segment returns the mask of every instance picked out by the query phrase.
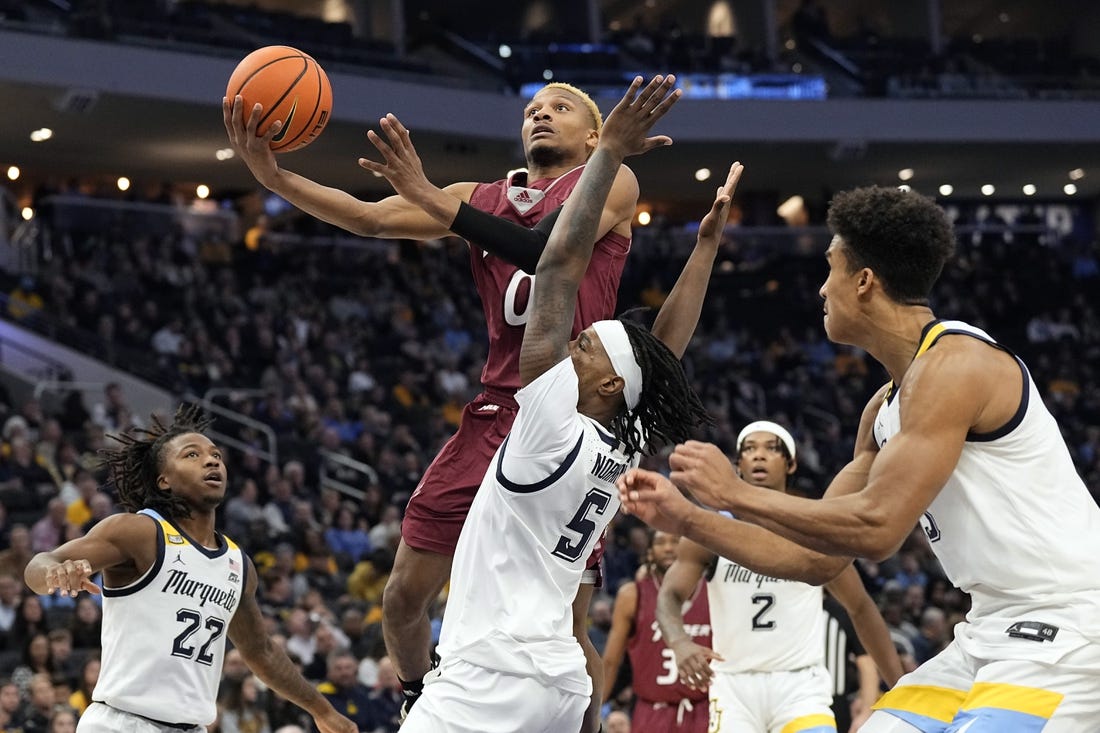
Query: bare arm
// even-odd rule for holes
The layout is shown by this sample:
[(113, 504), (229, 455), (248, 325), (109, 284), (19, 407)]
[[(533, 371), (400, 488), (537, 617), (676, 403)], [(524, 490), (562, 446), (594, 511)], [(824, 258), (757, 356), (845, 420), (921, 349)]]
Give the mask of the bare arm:
[(89, 578), (104, 570), (116, 569), (128, 580), (139, 576), (151, 567), (156, 557), (156, 526), (152, 518), (131, 514), (119, 514), (104, 519), (84, 536), (65, 543), (53, 550), (35, 555), (27, 565), (24, 574), (26, 584), (37, 594), (46, 594), (57, 590), (60, 595), (76, 596), (81, 589), (98, 594), (100, 590)]
[(645, 138), (646, 133), (679, 97), (679, 89), (669, 94), (674, 78), (657, 76), (638, 96), (642, 78), (638, 77), (605, 123), (595, 152), (588, 162), (574, 190), (567, 201), (539, 261), (531, 297), (530, 316), (522, 342), (519, 365), (522, 384), (528, 384), (564, 358), (567, 352), (579, 284), (589, 264), (598, 226), (605, 216), (606, 203), (624, 158), (671, 142), (665, 137)]
[[(874, 660), (868, 653), (856, 657), (855, 662), (859, 678), (859, 688), (857, 694), (861, 701), (863, 709), (870, 710), (882, 695), (880, 688), (880, 673)], [(898, 663), (900, 669), (900, 659)]]
[(731, 199), (744, 167), (736, 161), (731, 167), (724, 185), (718, 188), (715, 199), (710, 210), (700, 223), (696, 245), (668, 297), (663, 304), (653, 324), (652, 333), (666, 345), (678, 358), (682, 358), (695, 331), (709, 284), (714, 262), (728, 216)]
[[(310, 215), (358, 235), (393, 238), (430, 239), (445, 236), (449, 229), (418, 206), (398, 196), (392, 196), (375, 203), (364, 202), (343, 191), (325, 186), (280, 167), (270, 149), (270, 140), (281, 127), (274, 123), (263, 137), (256, 134), (262, 108), (258, 103), (249, 112), (242, 109), (243, 101), (238, 97), (223, 99), (223, 120), (232, 147), (249, 168), (259, 183)], [(437, 191), (453, 200), (452, 220), (461, 202), (468, 201), (476, 183), (457, 183)]]
[(827, 584), (827, 588), (846, 609), (851, 619), (857, 635), (861, 643), (873, 660), (878, 672), (890, 687), (894, 686), (903, 673), (902, 665), (890, 636), (889, 631), (877, 607), (866, 591), (854, 566), (850, 565), (836, 578)]
[(683, 606), (693, 595), (705, 573), (707, 567), (714, 559), (714, 553), (687, 539), (681, 538), (678, 547), (676, 560), (669, 569), (662, 580), (657, 600), (656, 616), (665, 644), (672, 650), (680, 679), (686, 684), (696, 689), (706, 689), (714, 676), (709, 662), (716, 659), (722, 661), (722, 657), (711, 649), (698, 644), (686, 632), (683, 625)]
[(987, 361), (970, 358), (964, 349), (960, 354), (940, 345), (911, 365), (897, 399), (901, 399), (902, 429), (882, 448), (870, 469), (866, 487), (855, 493), (813, 501), (766, 491), (736, 492), (732, 510), (753, 520), (761, 520), (785, 536), (822, 552), (884, 559), (896, 551), (949, 478), (958, 461), (968, 433), (978, 417), (996, 380), (991, 379)]
[(580, 733), (594, 733), (600, 729), (600, 709), (605, 682), (603, 672), (603, 664), (600, 656), (588, 634), (587, 623), (588, 611), (595, 588), (594, 584), (581, 582), (572, 603), (573, 623), (573, 634), (582, 648), (586, 662), (586, 670), (592, 682), (592, 692), (590, 702), (582, 722)]
[(354, 733), (357, 729), (354, 723), (337, 712), (323, 695), (304, 678), (286, 654), (264, 631), (264, 621), (255, 597), (257, 582), (257, 573), (251, 559), (246, 557), (247, 582), (240, 604), (229, 626), (229, 637), (250, 669), (269, 687), (283, 697), (307, 711), (313, 718), (321, 733)]
[(623, 660), (627, 644), (632, 631), (637, 610), (637, 585), (633, 582), (623, 583), (616, 596), (613, 611), (611, 627), (603, 654), (603, 675), (604, 687), (601, 697), (601, 702), (606, 702), (609, 698)]

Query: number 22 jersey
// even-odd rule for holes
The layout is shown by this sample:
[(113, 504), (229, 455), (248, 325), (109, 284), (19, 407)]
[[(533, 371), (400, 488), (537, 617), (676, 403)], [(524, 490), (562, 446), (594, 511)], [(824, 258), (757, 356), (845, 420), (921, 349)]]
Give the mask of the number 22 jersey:
[(243, 594), (245, 576), (243, 551), (220, 533), (218, 549), (204, 548), (152, 509), (139, 512), (157, 523), (157, 558), (146, 573), (126, 587), (103, 587), (102, 668), (92, 699), (123, 711), (165, 722), (206, 726), (216, 719), (216, 695), (221, 676), (227, 631)]
[(620, 507), (615, 480), (638, 462), (624, 454), (619, 443), (601, 425), (577, 412), (578, 382), (571, 358), (567, 357), (515, 394), (519, 407), (512, 430), (493, 458), (461, 532), (453, 562), (450, 590), (438, 648), (445, 667), (450, 658), (509, 674), (537, 678), (545, 685), (582, 695), (591, 694), (591, 682), (585, 670), (585, 658), (572, 633), (572, 603), (593, 546)]

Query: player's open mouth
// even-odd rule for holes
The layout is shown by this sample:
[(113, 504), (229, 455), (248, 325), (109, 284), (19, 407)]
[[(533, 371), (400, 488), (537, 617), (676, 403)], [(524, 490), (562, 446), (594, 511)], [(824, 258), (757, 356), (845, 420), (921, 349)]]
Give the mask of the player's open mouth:
[(214, 472), (205, 475), (203, 479), (205, 483), (210, 484), (221, 486), (223, 483), (223, 479), (220, 473)]
[(549, 134), (553, 134), (554, 132), (553, 128), (548, 125), (542, 124), (535, 126), (532, 130), (531, 138), (544, 133)]

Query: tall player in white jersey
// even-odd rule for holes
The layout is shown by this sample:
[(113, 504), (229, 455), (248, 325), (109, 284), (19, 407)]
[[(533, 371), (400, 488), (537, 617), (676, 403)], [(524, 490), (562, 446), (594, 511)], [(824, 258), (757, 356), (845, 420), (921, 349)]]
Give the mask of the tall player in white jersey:
[[(832, 202), (828, 223), (835, 235), (827, 253), (831, 272), (821, 289), (828, 338), (865, 349), (884, 365), (892, 380), (869, 401), (859, 425), (854, 459), (834, 480), (821, 502), (763, 491), (738, 480), (715, 447), (691, 442), (673, 452), (672, 478), (704, 502), (763, 525), (806, 550), (803, 556), (888, 558), (919, 522), (950, 580), (972, 596), (972, 608), (948, 648), (905, 677), (880, 700), (863, 733), (991, 733), (1012, 732), (1076, 733), (1100, 727), (1100, 512), (1074, 468), (1061, 434), (1022, 362), (980, 330), (958, 322), (938, 321), (928, 305), (928, 295), (955, 243), (945, 212), (918, 194), (869, 187), (837, 195)], [(697, 522), (697, 511), (677, 497), (628, 478), (620, 486), (632, 510), (710, 546), (720, 536), (743, 530), (731, 520)]]
[[(589, 264), (601, 209), (624, 157), (672, 142), (666, 137), (644, 137), (681, 94), (671, 89), (674, 79), (657, 76), (643, 91), (638, 77), (604, 125), (599, 144), (557, 222), (536, 269), (531, 311), (520, 353), (521, 389), (515, 394), (519, 407), (513, 427), (494, 457), (475, 498), (456, 547), (449, 598), (439, 645), (442, 665), (426, 679), (422, 697), (404, 722), (403, 733), (489, 733), (498, 731), (568, 733), (578, 730), (592, 691), (581, 648), (573, 637), (572, 605), (590, 549), (618, 509), (616, 478), (636, 463), (645, 444), (680, 440), (706, 416), (675, 354), (645, 329), (617, 320), (599, 321), (569, 340), (578, 287)], [(700, 302), (696, 293), (692, 331)]]
[[(216, 697), (228, 637), (257, 676), (276, 692), (310, 712), (321, 733), (356, 733), (356, 724), (339, 714), (301, 675), (285, 653), (268, 638), (255, 597), (258, 576), (252, 562), (233, 541), (215, 531), (215, 512), (225, 496), (226, 473), (220, 450), (202, 433), (209, 424), (196, 410), (179, 409), (172, 424), (165, 426), (154, 416), (151, 429), (119, 437), (122, 447), (108, 454), (107, 464), (121, 503), (130, 513), (112, 516), (97, 524), (87, 535), (35, 556), (24, 571), (27, 584), (35, 592), (76, 596), (82, 590), (103, 594), (102, 667), (90, 704), (77, 725), (80, 733), (162, 733), (169, 730), (204, 731), (216, 718)], [(102, 571), (104, 585), (102, 590), (89, 579)]]
[[(758, 572), (740, 561), (755, 565), (750, 548), (724, 558), (690, 540), (682, 539), (676, 560), (668, 572), (658, 597), (657, 617), (663, 633), (670, 641), (682, 679), (691, 686), (710, 689), (710, 733), (824, 733), (837, 731), (831, 708), (831, 680), (825, 667), (823, 592), (820, 586)], [(743, 428), (736, 441), (738, 475), (756, 486), (785, 494), (790, 476), (797, 470), (795, 438), (783, 427), (771, 421), (757, 421)], [(834, 578), (812, 577), (803, 580), (822, 582), (846, 608), (862, 642), (870, 652), (888, 685), (895, 684), (903, 671), (885, 623), (852, 565)], [(685, 597), (706, 573), (712, 612), (712, 649), (701, 647), (684, 634), (682, 608)]]

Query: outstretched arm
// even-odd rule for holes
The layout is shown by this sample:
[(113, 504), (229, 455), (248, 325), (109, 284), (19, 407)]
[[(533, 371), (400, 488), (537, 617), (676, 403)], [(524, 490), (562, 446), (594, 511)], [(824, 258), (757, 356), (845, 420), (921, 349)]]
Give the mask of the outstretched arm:
[[(835, 557), (808, 549), (761, 526), (725, 516), (698, 506), (689, 501), (675, 485), (659, 473), (640, 469), (631, 469), (618, 479), (618, 485), (623, 509), (656, 529), (681, 535), (716, 554), (731, 560), (757, 573), (819, 585), (831, 580), (850, 563), (851, 558)], [(729, 463), (716, 447), (700, 443), (709, 447), (728, 467)]]
[(731, 200), (744, 168), (738, 161), (731, 165), (725, 184), (717, 188), (716, 197), (709, 212), (700, 223), (696, 245), (668, 297), (662, 305), (653, 325), (652, 333), (666, 345), (678, 358), (682, 358), (697, 326), (724, 228), (728, 215)]
[(763, 490), (733, 492), (729, 508), (736, 514), (765, 524), (782, 535), (821, 552), (882, 560), (894, 553), (947, 482), (959, 459), (969, 430), (986, 404), (997, 381), (989, 379), (989, 363), (983, 358), (941, 346), (927, 353), (909, 367), (900, 391), (901, 430), (883, 446), (868, 469), (866, 487), (856, 492), (838, 496), (832, 485), (822, 500), (814, 501)]
[(117, 568), (121, 572), (129, 569), (128, 577), (136, 578), (151, 567), (156, 558), (156, 524), (151, 518), (128, 513), (111, 516), (99, 523), (84, 536), (65, 543), (53, 550), (35, 555), (24, 570), (25, 583), (37, 594), (47, 594), (56, 590), (59, 595), (76, 596), (82, 589), (97, 594), (101, 591), (89, 578), (102, 571)]
[(710, 660), (724, 661), (722, 657), (711, 649), (696, 644), (683, 627), (683, 609), (685, 602), (689, 600), (706, 572), (707, 567), (714, 559), (714, 553), (688, 539), (681, 538), (677, 552), (677, 558), (662, 579), (657, 601), (656, 616), (666, 646), (673, 651), (680, 678), (686, 684), (697, 689), (707, 689), (713, 676)]
[(638, 77), (604, 124), (598, 145), (567, 202), (538, 263), (532, 294), (531, 315), (526, 327), (520, 355), (520, 373), (523, 384), (528, 384), (566, 356), (574, 314), (578, 287), (590, 261), (595, 237), (609, 193), (625, 157), (671, 143), (670, 139), (662, 136), (647, 138), (646, 134), (680, 96), (680, 90), (671, 91), (675, 78), (671, 75), (667, 77), (656, 76), (639, 95), (642, 79)]
[(313, 718), (320, 733), (357, 733), (355, 723), (338, 713), (324, 696), (304, 678), (284, 651), (265, 634), (263, 618), (256, 600), (257, 574), (251, 559), (245, 556), (247, 579), (241, 602), (229, 626), (229, 637), (250, 669), (269, 687), (283, 697), (307, 711)]

